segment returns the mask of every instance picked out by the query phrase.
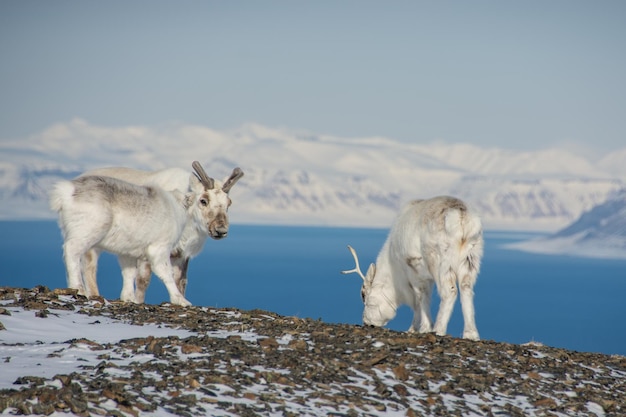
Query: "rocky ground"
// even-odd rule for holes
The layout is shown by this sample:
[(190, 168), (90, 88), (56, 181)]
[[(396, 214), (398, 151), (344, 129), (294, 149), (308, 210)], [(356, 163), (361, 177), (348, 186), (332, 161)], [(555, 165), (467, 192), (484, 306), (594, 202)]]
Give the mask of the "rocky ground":
[[(536, 345), (517, 345), (487, 341), (474, 342), (428, 334), (408, 334), (377, 328), (330, 324), (314, 320), (280, 316), (270, 312), (163, 305), (133, 305), (96, 298), (87, 299), (70, 290), (0, 288), (0, 346), (2, 342), (2, 314), (9, 315), (18, 308), (31, 311), (44, 320), (60, 311), (70, 310), (95, 318), (107, 317), (138, 325), (152, 323), (190, 330), (190, 337), (144, 337), (113, 341), (105, 344), (85, 339), (71, 339), (60, 345), (57, 354), (77, 346), (98, 354), (98, 363), (87, 362), (70, 373), (44, 378), (26, 374), (16, 379), (15, 388), (0, 390), (0, 414), (145, 415), (280, 415), (291, 416), (302, 415), (503, 416), (626, 416), (626, 357), (577, 352)], [(0, 358), (0, 369), (10, 365), (11, 358)]]

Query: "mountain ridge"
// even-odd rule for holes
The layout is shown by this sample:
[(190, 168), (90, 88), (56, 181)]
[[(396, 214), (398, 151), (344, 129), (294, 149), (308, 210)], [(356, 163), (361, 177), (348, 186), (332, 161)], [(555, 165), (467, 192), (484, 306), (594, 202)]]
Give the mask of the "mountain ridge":
[(595, 162), (565, 150), (515, 151), (464, 144), (409, 144), (382, 137), (346, 138), (250, 123), (235, 129), (219, 131), (203, 126), (171, 124), (154, 127), (139, 126), (111, 127), (95, 126), (81, 119), (75, 119), (67, 123), (58, 123), (25, 139), (3, 140), (0, 144), (0, 219), (53, 218), (53, 213), (48, 210), (44, 192), (57, 180), (72, 177), (86, 170), (103, 166), (127, 166), (142, 169), (159, 169), (174, 166), (190, 169), (191, 160), (200, 160), (211, 176), (224, 177), (236, 166), (241, 166), (246, 175), (233, 191), (232, 221), (250, 223), (388, 227), (401, 204), (412, 199), (444, 194), (457, 195), (479, 209), (487, 228), (495, 229), (556, 231), (577, 219), (581, 214), (602, 203), (613, 193), (625, 186), (626, 169), (617, 162), (626, 149), (613, 152)]
[(626, 259), (626, 190), (622, 190), (612, 195), (604, 202), (584, 213), (574, 222), (553, 234), (527, 241), (510, 244), (506, 247), (532, 252), (618, 259)]

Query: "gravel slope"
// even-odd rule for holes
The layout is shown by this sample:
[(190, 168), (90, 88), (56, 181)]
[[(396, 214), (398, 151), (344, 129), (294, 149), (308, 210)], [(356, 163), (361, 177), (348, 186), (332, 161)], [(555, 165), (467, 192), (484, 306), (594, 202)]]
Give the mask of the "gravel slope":
[[(97, 298), (87, 299), (65, 289), (51, 291), (44, 287), (25, 289), (0, 287), (0, 347), (2, 352), (23, 352), (40, 347), (35, 343), (4, 343), (3, 332), (20, 331), (1, 325), (24, 310), (40, 321), (70, 313), (90, 316), (92, 325), (112, 319), (136, 326), (156, 325), (186, 330), (190, 336), (145, 336), (121, 339), (112, 334), (108, 343), (79, 337), (55, 344), (45, 361), (61, 361), (76, 358), (77, 365), (68, 368), (68, 372), (46, 377), (25, 373), (14, 381), (13, 388), (0, 390), (0, 414), (151, 415), (294, 415), (509, 416), (626, 416), (626, 357), (577, 352), (537, 345), (517, 345), (487, 341), (474, 342), (430, 334), (418, 335), (358, 326), (329, 324), (313, 320), (279, 316), (270, 312), (163, 305), (133, 305)], [(11, 354), (4, 353), (0, 359), (0, 372), (8, 371), (12, 365)]]

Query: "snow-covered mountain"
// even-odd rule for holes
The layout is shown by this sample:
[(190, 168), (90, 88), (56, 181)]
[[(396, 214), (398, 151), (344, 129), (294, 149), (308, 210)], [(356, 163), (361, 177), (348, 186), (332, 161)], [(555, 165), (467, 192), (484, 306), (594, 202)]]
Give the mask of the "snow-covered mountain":
[(526, 251), (542, 253), (565, 254), (577, 256), (619, 258), (626, 259), (626, 190), (623, 190), (608, 198), (610, 199), (586, 212), (576, 221), (563, 229), (549, 236), (510, 245), (509, 247)]
[(102, 166), (128, 166), (143, 169), (158, 169), (173, 166), (188, 168), (194, 159), (201, 161), (210, 175), (220, 178), (228, 175), (235, 166), (240, 166), (246, 175), (231, 192), (234, 203), (231, 209), (232, 222), (248, 223), (388, 226), (400, 204), (408, 200), (442, 194), (457, 195), (478, 207), (488, 228), (538, 230), (559, 230), (623, 187), (626, 180), (626, 149), (612, 153), (595, 162), (565, 150), (551, 149), (533, 152), (519, 152), (494, 148), (482, 148), (465, 144), (408, 144), (381, 137), (348, 138), (249, 124), (233, 130), (219, 131), (205, 127), (184, 125), (109, 127), (95, 126), (79, 119), (58, 124), (30, 137), (0, 141), (0, 219), (53, 218), (47, 207), (46, 194), (51, 185), (60, 178), (70, 178), (85, 170)]

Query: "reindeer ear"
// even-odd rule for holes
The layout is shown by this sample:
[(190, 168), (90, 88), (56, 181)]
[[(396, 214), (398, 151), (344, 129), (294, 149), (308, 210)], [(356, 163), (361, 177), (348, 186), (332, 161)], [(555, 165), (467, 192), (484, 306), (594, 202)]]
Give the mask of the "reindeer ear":
[(373, 263), (372, 262), (368, 268), (365, 278), (365, 282), (369, 284), (372, 282), (376, 273), (376, 265)]
[(192, 205), (193, 207), (195, 194), (191, 193), (185, 194), (178, 192), (180, 196), (183, 206), (187, 211)]
[(194, 194), (192, 193), (184, 193), (179, 190), (173, 190), (169, 192), (173, 195), (173, 196), (183, 207), (186, 210), (193, 205), (194, 199)]

